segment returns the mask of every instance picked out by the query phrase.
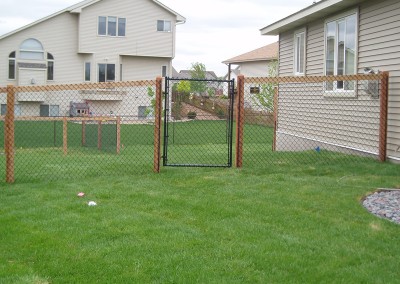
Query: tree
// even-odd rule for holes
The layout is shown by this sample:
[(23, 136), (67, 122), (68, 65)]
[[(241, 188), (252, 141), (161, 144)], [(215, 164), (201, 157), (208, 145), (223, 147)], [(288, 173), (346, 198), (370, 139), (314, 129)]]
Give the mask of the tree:
[[(192, 63), (192, 65), (190, 69), (191, 78), (194, 79), (206, 80), (206, 68), (204, 64), (203, 63), (195, 62), (197, 63)], [(205, 93), (207, 89), (207, 82), (205, 81), (191, 81), (191, 91), (201, 95)]]
[[(273, 111), (274, 103), (273, 104), (274, 95), (276, 84), (272, 83), (261, 84), (261, 89), (259, 93), (254, 94), (251, 98), (254, 104), (259, 107), (270, 112), (272, 112)], [(278, 61), (275, 60), (270, 63), (268, 67), (268, 77), (276, 77), (278, 72)]]

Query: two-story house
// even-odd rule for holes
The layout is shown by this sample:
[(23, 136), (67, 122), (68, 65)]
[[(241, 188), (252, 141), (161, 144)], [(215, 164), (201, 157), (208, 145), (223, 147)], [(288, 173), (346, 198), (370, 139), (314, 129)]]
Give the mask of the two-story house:
[[(11, 85), (23, 86), (28, 85), (51, 85), (85, 83), (129, 81), (138, 80), (153, 80), (158, 76), (172, 76), (172, 60), (175, 54), (175, 41), (176, 25), (185, 22), (185, 18), (156, 0), (86, 0), (0, 37), (0, 86)], [(68, 112), (70, 102), (64, 97), (65, 101), (61, 102), (44, 94), (40, 97), (36, 96), (25, 96), (21, 100), (22, 93), (15, 107), (16, 115), (39, 115), (39, 106), (33, 105), (38, 103), (54, 105), (53, 110), (41, 111), (41, 114), (45, 113), (56, 116)], [(115, 111), (117, 103), (122, 104), (122, 98), (113, 96), (102, 102), (102, 106), (109, 104), (102, 113)], [(69, 100), (79, 103), (92, 99), (90, 94), (70, 96)], [(1, 98), (2, 114), (5, 113), (5, 98)], [(150, 103), (143, 102), (142, 110)]]

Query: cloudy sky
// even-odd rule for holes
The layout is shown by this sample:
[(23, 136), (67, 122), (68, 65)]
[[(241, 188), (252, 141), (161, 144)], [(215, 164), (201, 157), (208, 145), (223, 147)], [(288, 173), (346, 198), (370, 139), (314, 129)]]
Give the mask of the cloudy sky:
[[(221, 63), (222, 61), (276, 41), (276, 37), (261, 36), (259, 30), (264, 27), (276, 21), (312, 4), (313, 0), (204, 0), (200, 1), (188, 0), (159, 0), (186, 18), (186, 23), (177, 27), (177, 47), (176, 54), (173, 64), (177, 70), (190, 69), (191, 63), (198, 62), (204, 63), (208, 70), (215, 71), (218, 76), (224, 76), (227, 71), (227, 66)], [(79, 0), (1, 0), (0, 15), (0, 34), (6, 33), (79, 2)]]

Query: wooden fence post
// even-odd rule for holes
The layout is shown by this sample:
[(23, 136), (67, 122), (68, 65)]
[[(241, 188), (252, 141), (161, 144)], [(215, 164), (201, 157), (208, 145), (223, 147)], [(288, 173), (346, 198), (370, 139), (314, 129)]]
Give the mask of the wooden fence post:
[(5, 144), (6, 166), (6, 183), (12, 183), (15, 181), (14, 170), (15, 162), (14, 164), (15, 152), (14, 146), (15, 144), (15, 127), (14, 123), (15, 93), (15, 87), (11, 85), (7, 85), (7, 106), (5, 120), (5, 127), (4, 131), (5, 139)]
[(381, 85), (380, 94), (380, 119), (379, 142), (379, 161), (383, 162), (386, 161), (387, 151), (387, 131), (388, 109), (388, 93), (389, 87), (388, 89), (389, 79), (389, 73), (387, 72), (383, 72), (380, 84)]
[(244, 127), (244, 76), (240, 74), (237, 78), (237, 94), (236, 117), (236, 144), (235, 142), (236, 150), (235, 163), (237, 168), (241, 168), (243, 164), (243, 141), (244, 135), (243, 137)]
[(156, 93), (155, 110), (154, 108), (155, 116), (154, 138), (154, 165), (153, 170), (156, 174), (160, 172), (160, 150), (161, 146), (160, 139), (162, 115), (162, 77), (157, 77), (156, 80)]

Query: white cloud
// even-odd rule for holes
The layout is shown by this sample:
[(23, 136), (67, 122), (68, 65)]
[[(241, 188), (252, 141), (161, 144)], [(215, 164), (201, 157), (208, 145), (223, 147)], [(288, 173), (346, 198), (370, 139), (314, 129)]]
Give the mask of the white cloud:
[[(173, 63), (177, 70), (190, 68), (192, 62), (200, 62), (205, 64), (208, 70), (214, 71), (220, 76), (224, 76), (228, 68), (221, 62), (232, 57), (252, 50), (275, 41), (276, 37), (261, 36), (259, 30), (264, 27), (305, 7), (312, 4), (312, 0), (281, 0), (277, 1), (257, 0), (204, 0), (200, 1), (186, 0), (158, 0), (188, 19), (185, 24), (177, 26), (177, 36), (176, 55)], [(39, 19), (45, 17), (79, 2), (74, 0), (1, 0), (0, 19), (0, 35), (7, 33)]]

